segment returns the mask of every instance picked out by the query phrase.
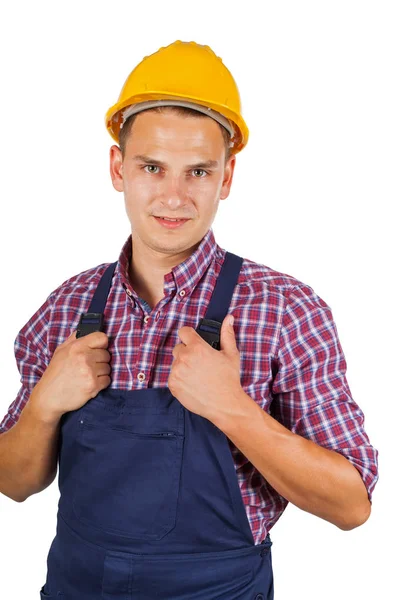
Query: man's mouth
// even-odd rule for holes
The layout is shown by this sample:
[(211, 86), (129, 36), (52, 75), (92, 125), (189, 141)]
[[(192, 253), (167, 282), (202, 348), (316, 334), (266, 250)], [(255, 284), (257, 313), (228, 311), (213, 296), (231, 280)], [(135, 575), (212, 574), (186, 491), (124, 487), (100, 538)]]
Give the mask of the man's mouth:
[(170, 229), (180, 227), (190, 219), (184, 218), (179, 218), (161, 217), (155, 216), (155, 219), (162, 225)]
[(181, 218), (177, 218), (161, 217), (156, 217), (159, 218), (164, 219), (169, 221), (173, 221), (188, 220), (186, 219)]

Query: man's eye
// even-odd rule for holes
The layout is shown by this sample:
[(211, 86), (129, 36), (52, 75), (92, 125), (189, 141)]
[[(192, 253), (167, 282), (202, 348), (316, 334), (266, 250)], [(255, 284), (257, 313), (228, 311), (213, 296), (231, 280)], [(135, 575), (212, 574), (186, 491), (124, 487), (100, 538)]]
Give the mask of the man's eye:
[[(159, 167), (155, 165), (147, 165), (143, 168), (145, 169), (149, 167), (152, 168), (158, 169)], [(151, 171), (151, 173), (154, 173), (154, 171)]]
[[(193, 172), (197, 171), (198, 173), (199, 171), (204, 173), (207, 174), (207, 172), (205, 170), (201, 169), (194, 169)], [(197, 177), (200, 178), (202, 177)]]

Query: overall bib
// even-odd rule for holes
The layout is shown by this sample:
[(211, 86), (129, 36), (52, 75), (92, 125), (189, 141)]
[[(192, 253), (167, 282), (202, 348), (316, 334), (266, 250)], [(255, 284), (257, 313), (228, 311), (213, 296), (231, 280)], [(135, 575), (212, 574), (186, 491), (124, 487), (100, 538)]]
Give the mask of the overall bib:
[[(60, 425), (58, 486), (60, 490), (56, 532), (48, 553), (46, 582), (40, 591), (40, 599), (89, 600), (273, 600), (274, 594), (270, 536), (255, 546), (239, 486), (228, 437), (210, 421), (186, 409), (171, 393), (168, 386), (138, 390), (104, 389), (79, 409), (63, 414)], [(211, 346), (219, 350), (219, 329), (228, 311), (243, 259), (226, 251), (226, 256), (206, 313), (196, 330)], [(91, 301), (89, 312), (104, 313), (116, 262), (109, 265), (101, 279)]]

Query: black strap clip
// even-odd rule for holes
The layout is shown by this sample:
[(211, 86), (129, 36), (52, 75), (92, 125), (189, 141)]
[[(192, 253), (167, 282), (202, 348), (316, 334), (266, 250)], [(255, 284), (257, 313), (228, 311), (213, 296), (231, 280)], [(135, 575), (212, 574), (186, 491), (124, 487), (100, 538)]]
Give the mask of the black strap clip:
[(202, 318), (196, 330), (196, 332), (208, 343), (217, 350), (220, 350), (220, 331), (222, 324), (218, 321)]
[(82, 313), (77, 329), (76, 338), (82, 337), (91, 333), (94, 332), (103, 330), (103, 313), (96, 313), (89, 312), (85, 313)]

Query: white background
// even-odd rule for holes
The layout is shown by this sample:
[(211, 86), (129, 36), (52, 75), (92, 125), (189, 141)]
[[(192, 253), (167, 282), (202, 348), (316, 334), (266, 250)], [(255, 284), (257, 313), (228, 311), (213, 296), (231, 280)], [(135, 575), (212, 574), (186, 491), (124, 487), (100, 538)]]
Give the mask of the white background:
[[(13, 341), (23, 325), (58, 285), (75, 274), (99, 264), (116, 260), (130, 229), (121, 194), (112, 189), (107, 155), (112, 141), (104, 125), (105, 112), (116, 100), (127, 75), (143, 57), (178, 39), (209, 45), (231, 70), (241, 91), (243, 113), (250, 130), (249, 144), (238, 156), (231, 194), (220, 206), (213, 228), (219, 244), (226, 249), (289, 274), (312, 286), (332, 309), (348, 365), (347, 378), (354, 398), (364, 410), (366, 431), (379, 453), (380, 479), (374, 492), (371, 518), (361, 527), (347, 532), (290, 504), (271, 533), (276, 600), (389, 599), (396, 597), (399, 524), (398, 511), (399, 334), (398, 315), (399, 292), (398, 239), (400, 104), (399, 81), (399, 3), (383, 1), (221, 2), (75, 2), (15, 2), (0, 10), (1, 88), (1, 226), (1, 419), (21, 385), (13, 353)], [(36, 599), (45, 580), (47, 553), (55, 531), (58, 490), (56, 479), (50, 487), (19, 505), (0, 494), (1, 598)]]

